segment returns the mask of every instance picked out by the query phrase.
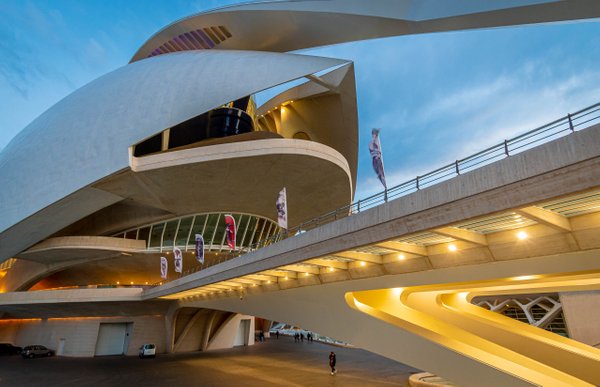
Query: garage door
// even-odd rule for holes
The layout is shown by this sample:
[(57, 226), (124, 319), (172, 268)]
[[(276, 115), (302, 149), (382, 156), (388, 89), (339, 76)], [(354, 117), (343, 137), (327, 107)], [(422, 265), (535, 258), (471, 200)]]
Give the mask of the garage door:
[(101, 323), (99, 329), (99, 330), (95, 353), (96, 356), (115, 355), (122, 355), (124, 352), (124, 346), (127, 330), (127, 323)]

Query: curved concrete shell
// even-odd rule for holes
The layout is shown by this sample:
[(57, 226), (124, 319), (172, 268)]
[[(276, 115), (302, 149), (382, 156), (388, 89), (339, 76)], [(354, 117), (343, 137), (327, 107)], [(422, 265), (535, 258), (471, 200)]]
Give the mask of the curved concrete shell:
[(170, 52), (203, 49), (239, 49), (283, 52), (346, 42), (392, 36), (506, 26), (592, 18), (600, 16), (600, 3), (594, 0), (490, 0), (486, 1), (466, 0), (456, 1), (420, 0), (337, 0), (319, 1), (309, 0), (305, 1), (282, 1), (246, 4), (227, 7), (190, 16), (169, 25), (149, 39), (132, 58), (131, 62)]
[(94, 81), (65, 98), (32, 122), (0, 154), (0, 185), (4, 188), (0, 192), (0, 261), (5, 259), (74, 222), (109, 205), (121, 201), (122, 197), (88, 186), (111, 175), (129, 168), (130, 162), (129, 147), (163, 130), (228, 102), (279, 84), (345, 63), (341, 60), (297, 55), (244, 51), (213, 51), (177, 53), (125, 66)]

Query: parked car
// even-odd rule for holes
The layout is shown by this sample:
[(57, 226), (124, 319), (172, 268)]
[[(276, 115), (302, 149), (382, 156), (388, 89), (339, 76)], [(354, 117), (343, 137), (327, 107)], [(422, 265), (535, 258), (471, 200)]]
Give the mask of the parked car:
[(17, 355), (21, 353), (22, 349), (21, 347), (15, 346), (9, 343), (0, 343), (0, 355)]
[(32, 358), (40, 356), (44, 356), (49, 357), (54, 355), (54, 351), (51, 350), (41, 345), (33, 345), (29, 346), (25, 346), (21, 352), (21, 356), (24, 358)]
[(154, 358), (156, 355), (156, 348), (154, 344), (144, 344), (140, 347), (139, 352), (139, 357), (141, 358), (150, 357)]

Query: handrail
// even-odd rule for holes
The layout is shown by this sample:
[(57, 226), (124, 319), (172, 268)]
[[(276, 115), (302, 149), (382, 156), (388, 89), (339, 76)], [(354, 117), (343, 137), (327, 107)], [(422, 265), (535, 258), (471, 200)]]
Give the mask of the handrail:
[[(243, 250), (235, 250), (209, 265), (212, 266), (280, 241), (286, 238), (293, 237), (306, 231), (334, 221), (341, 217), (350, 216), (387, 202), (391, 199), (395, 199), (458, 176), (462, 174), (511, 156), (561, 137), (569, 135), (587, 128), (593, 124), (600, 123), (600, 102), (560, 118), (469, 156), (446, 165), (424, 175), (418, 176), (414, 179), (402, 183), (378, 193), (339, 208), (302, 223), (294, 228), (282, 231)], [(197, 266), (186, 271), (181, 275), (191, 274), (209, 266)], [(161, 284), (169, 281), (165, 281), (153, 285)]]

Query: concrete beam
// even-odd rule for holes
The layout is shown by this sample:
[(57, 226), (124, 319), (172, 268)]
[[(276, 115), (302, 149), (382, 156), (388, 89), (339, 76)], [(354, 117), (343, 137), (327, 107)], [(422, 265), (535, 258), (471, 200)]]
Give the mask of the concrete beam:
[(273, 270), (268, 270), (261, 272), (267, 275), (280, 278), (286, 278), (284, 277), (292, 278), (296, 278), (297, 276), (295, 272), (288, 272)]
[(570, 222), (570, 220), (566, 217), (557, 213), (535, 206), (531, 206), (515, 210), (516, 213), (522, 216), (541, 224), (551, 227), (560, 231), (571, 231), (572, 229)]
[(385, 242), (380, 242), (374, 245), (399, 252), (409, 253), (421, 256), (427, 256), (427, 251), (426, 247), (402, 242), (392, 241)]
[(354, 251), (347, 251), (343, 252), (332, 254), (334, 256), (351, 259), (361, 261), (379, 264), (383, 264), (382, 256), (375, 254), (358, 252)]
[(310, 264), (317, 265), (326, 268), (332, 267), (333, 268), (343, 270), (347, 270), (348, 268), (348, 263), (339, 261), (331, 260), (316, 258), (317, 259), (313, 259), (305, 261), (305, 263)]
[(459, 240), (476, 244), (484, 246), (488, 245), (487, 239), (485, 235), (472, 231), (457, 228), (453, 227), (445, 227), (441, 228), (435, 229), (432, 231), (437, 234), (453, 238)]
[(277, 269), (292, 271), (303, 274), (306, 273), (315, 274), (319, 274), (320, 272), (319, 268), (314, 266), (292, 265), (288, 265), (280, 267)]
[(246, 278), (259, 281), (264, 282), (268, 281), (275, 282), (277, 278), (276, 276), (267, 275), (263, 273), (256, 273), (258, 274), (253, 274), (244, 276), (244, 278)]

